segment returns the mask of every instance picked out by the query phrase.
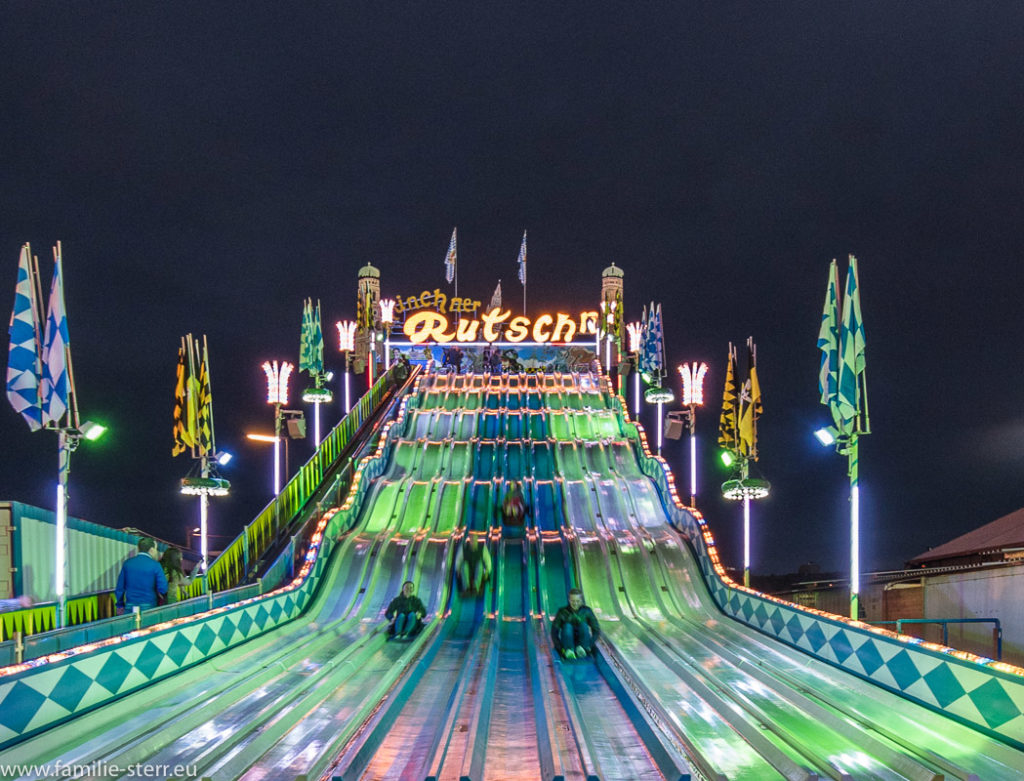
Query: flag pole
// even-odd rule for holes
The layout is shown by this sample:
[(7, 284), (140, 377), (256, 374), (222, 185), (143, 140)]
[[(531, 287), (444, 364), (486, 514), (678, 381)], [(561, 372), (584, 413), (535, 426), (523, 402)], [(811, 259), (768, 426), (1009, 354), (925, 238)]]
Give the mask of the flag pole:
[(850, 496), (851, 510), (851, 571), (850, 594), (850, 618), (856, 621), (859, 617), (859, 598), (860, 576), (859, 553), (859, 484), (858, 439), (857, 434), (855, 431), (851, 438), (848, 455), (849, 459)]

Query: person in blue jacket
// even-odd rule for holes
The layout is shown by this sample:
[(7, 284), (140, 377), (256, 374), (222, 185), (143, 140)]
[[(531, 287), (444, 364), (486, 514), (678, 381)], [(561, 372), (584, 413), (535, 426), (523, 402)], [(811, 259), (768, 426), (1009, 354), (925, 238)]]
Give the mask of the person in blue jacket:
[(595, 653), (595, 643), (600, 634), (598, 621), (590, 607), (585, 605), (582, 592), (579, 588), (572, 588), (569, 592), (567, 605), (559, 609), (552, 624), (552, 637), (555, 649), (563, 658), (570, 660), (582, 659)]
[(164, 571), (159, 562), (159, 556), (154, 539), (147, 537), (141, 537), (138, 542), (138, 553), (124, 561), (118, 577), (115, 593), (117, 611), (119, 615), (126, 611), (131, 612), (136, 605), (143, 610), (155, 607), (166, 597), (168, 585)]

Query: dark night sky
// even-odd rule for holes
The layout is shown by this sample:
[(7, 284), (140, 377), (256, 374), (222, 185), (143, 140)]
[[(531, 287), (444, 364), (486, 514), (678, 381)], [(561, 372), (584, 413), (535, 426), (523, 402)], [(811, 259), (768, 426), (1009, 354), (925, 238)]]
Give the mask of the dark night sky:
[[(1024, 7), (1013, 3), (300, 3), (67, 3), (9, 0), (0, 11), (0, 252), (11, 303), (19, 246), (28, 240), (43, 261), (61, 239), (73, 358), (82, 416), (110, 423), (108, 439), (73, 455), (70, 513), (113, 526), (137, 526), (178, 542), (197, 519), (196, 502), (176, 493), (189, 463), (169, 456), (177, 340), (188, 331), (209, 337), (218, 443), (238, 456), (227, 472), (234, 495), (214, 503), (213, 530), (232, 537), (269, 499), (270, 452), (244, 443), (243, 433), (272, 426), (260, 363), (269, 358), (296, 360), (302, 299), (321, 298), (329, 347), (336, 347), (331, 322), (354, 315), (355, 272), (368, 261), (380, 268), (385, 295), (444, 286), (442, 261), (453, 225), (459, 228), (460, 292), (486, 299), (500, 276), (507, 302), (521, 297), (514, 266), (522, 229), (529, 229), (529, 309), (594, 307), (605, 265), (623, 267), (630, 319), (651, 299), (663, 303), (668, 361), (707, 360), (709, 408), (700, 419), (703, 507), (729, 564), (739, 564), (740, 508), (709, 496), (723, 478), (713, 451), (727, 343), (756, 337), (764, 402), (760, 467), (775, 495), (755, 508), (754, 571), (787, 572), (808, 561), (843, 570), (848, 554), (845, 462), (810, 436), (828, 414), (818, 403), (816, 341), (829, 259), (859, 256), (873, 432), (861, 447), (865, 569), (894, 567), (916, 554), (1024, 505), (1020, 271), (1024, 221)], [(35, 433), (8, 406), (0, 418), (0, 497), (51, 507), (57, 464), (55, 434)], [(683, 443), (670, 444), (669, 458), (684, 468)]]

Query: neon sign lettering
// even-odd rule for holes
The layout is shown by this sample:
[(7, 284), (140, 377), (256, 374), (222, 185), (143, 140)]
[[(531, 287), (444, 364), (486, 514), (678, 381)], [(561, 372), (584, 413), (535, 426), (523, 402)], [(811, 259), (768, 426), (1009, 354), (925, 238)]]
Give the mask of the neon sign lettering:
[(478, 341), (478, 337), (487, 342), (504, 341), (518, 343), (531, 336), (534, 342), (571, 342), (576, 335), (595, 335), (599, 316), (597, 311), (582, 311), (576, 319), (566, 313), (542, 314), (533, 321), (524, 316), (511, 317), (511, 311), (494, 308), (482, 314), (479, 320), (460, 319), (453, 328), (448, 318), (441, 312), (429, 310), (418, 311), (406, 317), (403, 330), (412, 344), (462, 342)]

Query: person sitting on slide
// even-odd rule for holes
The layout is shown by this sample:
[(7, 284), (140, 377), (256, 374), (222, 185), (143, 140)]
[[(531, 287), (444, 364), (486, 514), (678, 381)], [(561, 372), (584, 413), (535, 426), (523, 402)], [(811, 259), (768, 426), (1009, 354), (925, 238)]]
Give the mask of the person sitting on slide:
[(558, 610), (552, 625), (552, 637), (555, 649), (564, 659), (573, 660), (587, 657), (594, 654), (596, 641), (600, 633), (597, 619), (590, 607), (585, 606), (581, 589), (573, 588), (569, 591), (568, 604)]
[(459, 550), (456, 563), (456, 571), (459, 576), (464, 596), (474, 596), (482, 591), (485, 583), (491, 574), (492, 564), (490, 555), (486, 545), (481, 544), (479, 538), (469, 533)]
[(402, 587), (401, 594), (393, 599), (389, 604), (385, 612), (385, 618), (392, 620), (387, 633), (396, 639), (402, 639), (414, 636), (419, 632), (423, 625), (422, 621), (426, 614), (426, 609), (422, 602), (414, 592), (414, 585), (412, 581), (406, 581)]
[(504, 525), (510, 527), (517, 527), (521, 529), (524, 525), (525, 517), (531, 509), (526, 505), (521, 486), (518, 482), (512, 482), (502, 502), (501, 511)]

